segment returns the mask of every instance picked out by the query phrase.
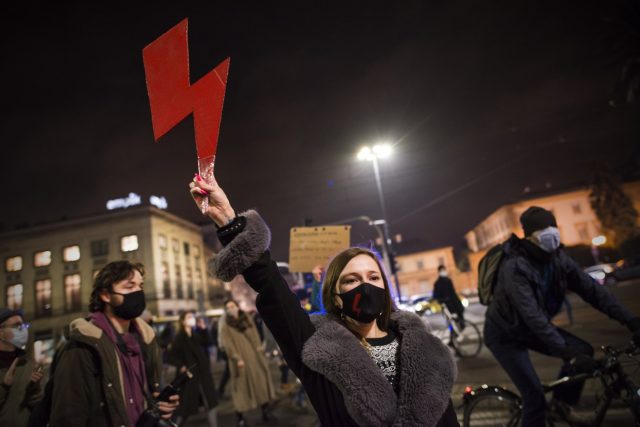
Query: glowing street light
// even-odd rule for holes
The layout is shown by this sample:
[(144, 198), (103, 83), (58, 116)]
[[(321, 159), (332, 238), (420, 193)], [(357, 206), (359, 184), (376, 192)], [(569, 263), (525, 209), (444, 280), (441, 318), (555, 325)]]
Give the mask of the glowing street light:
[(380, 205), (383, 217), (381, 222), (383, 226), (384, 236), (382, 248), (383, 256), (387, 269), (394, 277), (396, 285), (397, 297), (400, 298), (400, 291), (398, 279), (395, 270), (395, 266), (392, 265), (390, 256), (392, 243), (388, 226), (388, 219), (380, 177), (378, 160), (390, 157), (392, 153), (392, 145), (388, 143), (380, 143), (371, 147), (365, 146), (361, 148), (357, 155), (358, 160), (363, 161), (371, 161), (373, 165)]

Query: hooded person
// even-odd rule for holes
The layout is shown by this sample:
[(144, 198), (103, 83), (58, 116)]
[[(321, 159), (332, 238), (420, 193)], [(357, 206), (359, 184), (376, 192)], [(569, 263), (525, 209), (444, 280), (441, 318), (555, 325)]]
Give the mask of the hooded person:
[(28, 331), (29, 323), (24, 322), (24, 317), (22, 311), (8, 308), (0, 308), (0, 425), (22, 427), (27, 425), (31, 411), (42, 398), (41, 381), (43, 374), (42, 367), (36, 364), (32, 358), (24, 350), (28, 341)]
[[(541, 207), (533, 206), (524, 211), (520, 218), (525, 237), (521, 239), (514, 235), (502, 245), (504, 255), (500, 265), (492, 301), (487, 310), (484, 331), (485, 343), (521, 393), (523, 400), (523, 426), (545, 426), (545, 411), (547, 404), (542, 386), (529, 355), (529, 349), (553, 357), (561, 358), (564, 362), (560, 371), (559, 377), (581, 372), (590, 373), (595, 369), (594, 350), (589, 343), (552, 323), (552, 319), (559, 313), (568, 290), (573, 292), (599, 311), (627, 326), (633, 334), (634, 341), (640, 342), (640, 319), (620, 304), (606, 288), (597, 284), (563, 249), (556, 219), (552, 212)], [(556, 388), (550, 407), (557, 415), (572, 422), (585, 421), (572, 411), (571, 407), (579, 401), (584, 382), (577, 382)]]

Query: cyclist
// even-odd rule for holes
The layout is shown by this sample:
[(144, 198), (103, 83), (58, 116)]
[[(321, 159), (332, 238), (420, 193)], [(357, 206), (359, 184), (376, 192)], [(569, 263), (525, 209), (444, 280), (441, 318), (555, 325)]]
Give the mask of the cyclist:
[[(589, 373), (595, 369), (594, 350), (590, 344), (551, 323), (551, 319), (560, 311), (567, 290), (571, 290), (595, 308), (628, 327), (633, 332), (634, 342), (640, 342), (640, 319), (620, 304), (608, 290), (591, 279), (565, 252), (560, 243), (560, 236), (555, 217), (551, 212), (540, 207), (530, 207), (521, 215), (520, 220), (525, 236), (523, 240), (513, 235), (503, 246), (503, 255), (492, 300), (487, 310), (484, 332), (485, 343), (521, 393), (523, 400), (522, 426), (545, 426), (546, 401), (542, 386), (529, 355), (529, 350), (564, 359), (559, 376), (582, 372)], [(550, 407), (561, 417), (573, 422), (582, 421), (570, 408), (579, 401), (584, 382), (561, 386), (555, 391)]]
[(439, 277), (434, 284), (433, 297), (435, 299), (441, 304), (445, 304), (447, 308), (454, 316), (461, 329), (465, 329), (464, 312), (464, 307), (456, 292), (452, 281), (449, 277), (445, 266), (441, 264), (438, 268)]

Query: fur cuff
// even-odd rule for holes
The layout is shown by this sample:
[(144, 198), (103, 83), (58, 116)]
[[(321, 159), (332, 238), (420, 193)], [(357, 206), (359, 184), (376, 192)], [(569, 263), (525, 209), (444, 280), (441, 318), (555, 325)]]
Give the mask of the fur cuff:
[(243, 231), (238, 234), (230, 243), (219, 252), (209, 267), (213, 275), (226, 282), (230, 281), (237, 275), (241, 273), (259, 259), (262, 255), (270, 246), (271, 236), (270, 230), (265, 222), (255, 210), (249, 210), (238, 215), (246, 217), (246, 225)]

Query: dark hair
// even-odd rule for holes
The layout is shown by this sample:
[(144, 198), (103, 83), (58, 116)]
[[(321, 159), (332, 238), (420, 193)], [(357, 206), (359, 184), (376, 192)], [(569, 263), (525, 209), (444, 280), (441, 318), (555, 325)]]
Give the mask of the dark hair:
[[(392, 311), (396, 310), (390, 294), (390, 288), (388, 279), (377, 255), (372, 251), (364, 248), (356, 247), (352, 247), (340, 253), (332, 260), (327, 269), (323, 284), (322, 293), (322, 301), (326, 312), (336, 316), (341, 317), (341, 309), (336, 305), (334, 296), (340, 275), (348, 263), (357, 256), (364, 255), (371, 257), (376, 262), (381, 273), (385, 289), (385, 300), (383, 312), (376, 320), (379, 328), (385, 331), (388, 331), (388, 322)], [(351, 325), (343, 320), (345, 326), (364, 342), (363, 339)]]
[(113, 284), (129, 278), (137, 271), (144, 277), (144, 266), (140, 263), (132, 263), (129, 261), (123, 260), (109, 263), (102, 268), (97, 274), (94, 280), (93, 287), (90, 299), (89, 308), (90, 312), (104, 311), (105, 306), (105, 302), (101, 300), (100, 295), (104, 290), (111, 291)]
[(447, 269), (446, 268), (444, 265), (439, 265), (438, 268), (438, 272), (440, 272)]
[(234, 299), (231, 298), (227, 299), (223, 302), (223, 308), (226, 309), (226, 305), (230, 302), (233, 302), (239, 310), (240, 309), (239, 305)]

